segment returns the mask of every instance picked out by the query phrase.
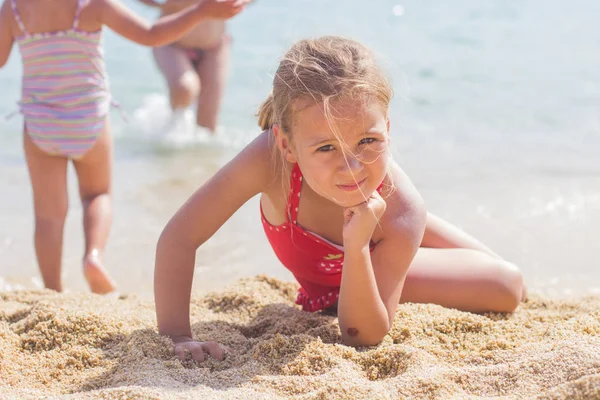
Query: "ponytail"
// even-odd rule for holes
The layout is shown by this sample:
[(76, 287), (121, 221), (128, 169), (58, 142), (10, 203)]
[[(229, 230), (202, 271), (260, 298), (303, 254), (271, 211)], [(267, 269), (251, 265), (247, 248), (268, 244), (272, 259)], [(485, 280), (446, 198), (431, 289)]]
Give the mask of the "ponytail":
[(260, 128), (264, 131), (266, 130), (270, 130), (275, 123), (274, 109), (273, 102), (273, 95), (271, 92), (267, 98), (260, 107), (257, 114), (258, 118), (258, 124)]

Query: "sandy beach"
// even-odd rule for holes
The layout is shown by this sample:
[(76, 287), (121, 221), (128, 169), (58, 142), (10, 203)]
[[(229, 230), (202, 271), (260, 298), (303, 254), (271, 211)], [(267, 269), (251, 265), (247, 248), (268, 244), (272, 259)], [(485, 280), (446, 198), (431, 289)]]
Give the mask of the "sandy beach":
[[(113, 196), (114, 220), (106, 250), (106, 265), (122, 296), (104, 297), (90, 294), (82, 272), (82, 207), (74, 168), (68, 168), (69, 210), (66, 220), (61, 273), (66, 294), (44, 291), (34, 247), (34, 212), (31, 183), (23, 149), (23, 117), (0, 120), (0, 399), (405, 399), (600, 399), (600, 268), (596, 267), (600, 218), (600, 67), (600, 2), (524, 2), (455, 0), (419, 1), (292, 1), (262, 0), (228, 23), (231, 40), (231, 63), (216, 136), (197, 131), (195, 104), (172, 120), (169, 90), (149, 48), (127, 41), (108, 28), (103, 40), (112, 96), (121, 106), (110, 114), (115, 138)], [(338, 35), (356, 39), (373, 49), (390, 77), (396, 94), (390, 108), (393, 156), (421, 193), (428, 210), (465, 230), (522, 270), (531, 298), (513, 314), (470, 314), (433, 305), (402, 304), (398, 310), (393, 329), (378, 347), (356, 349), (341, 345), (336, 316), (304, 313), (295, 304), (296, 284), (273, 252), (263, 232), (258, 196), (245, 203), (196, 253), (191, 314), (195, 339), (217, 341), (230, 348), (225, 361), (181, 362), (174, 357), (170, 340), (157, 334), (152, 293), (157, 239), (170, 219), (191, 194), (260, 133), (255, 113), (271, 91), (279, 59), (296, 40), (324, 35)], [(4, 117), (21, 108), (23, 63), (16, 47), (0, 72), (0, 115)], [(149, 21), (155, 21), (160, 10), (129, 0), (123, 2)]]
[(587, 399), (600, 398), (600, 297), (592, 297), (564, 300), (550, 300), (534, 295), (513, 315), (491, 314), (477, 315), (430, 305), (405, 304), (400, 306), (391, 332), (378, 347), (355, 349), (340, 344), (339, 330), (334, 316), (301, 312), (294, 304), (296, 284), (262, 276), (242, 280), (220, 291), (193, 297), (191, 307), (193, 330), (196, 340), (216, 340), (230, 348), (227, 358), (221, 362), (210, 359), (201, 364), (191, 361), (180, 363), (172, 353), (170, 340), (156, 333), (153, 303), (133, 295), (109, 298), (83, 293), (58, 294), (50, 291), (20, 291), (0, 293), (0, 388), (4, 398), (67, 398), (72, 399), (157, 398), (191, 398), (231, 399), (294, 398), (309, 399), (486, 398)]

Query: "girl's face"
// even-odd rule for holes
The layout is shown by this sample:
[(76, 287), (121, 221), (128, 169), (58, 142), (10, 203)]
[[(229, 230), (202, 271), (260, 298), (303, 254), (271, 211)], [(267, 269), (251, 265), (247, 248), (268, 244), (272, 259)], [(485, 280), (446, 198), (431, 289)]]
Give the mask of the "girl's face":
[(298, 110), (295, 115), (291, 142), (280, 132), (276, 133), (279, 147), (289, 162), (298, 163), (306, 183), (318, 194), (343, 207), (351, 207), (363, 202), (379, 187), (387, 172), (390, 158), (389, 143), (389, 122), (386, 109), (378, 102), (374, 101), (367, 103), (359, 101), (346, 103), (333, 103), (330, 108), (333, 115), (328, 121), (322, 104), (314, 104), (304, 108), (302, 104), (296, 104)]

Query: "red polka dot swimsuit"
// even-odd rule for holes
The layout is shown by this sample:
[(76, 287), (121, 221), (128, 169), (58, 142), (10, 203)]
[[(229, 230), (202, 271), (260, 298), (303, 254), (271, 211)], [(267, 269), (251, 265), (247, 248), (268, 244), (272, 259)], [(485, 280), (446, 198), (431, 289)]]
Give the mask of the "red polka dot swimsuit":
[[(290, 190), (287, 202), (286, 222), (278, 226), (272, 225), (265, 218), (261, 207), (262, 224), (267, 237), (276, 255), (284, 266), (291, 271), (301, 286), (296, 300), (296, 304), (302, 305), (303, 310), (313, 312), (327, 308), (335, 304), (338, 300), (341, 281), (344, 256), (343, 248), (335, 245), (315, 234), (307, 231), (297, 224), (297, 218), (302, 182), (302, 175), (297, 163), (293, 169), (290, 180)], [(373, 243), (371, 249), (375, 248)]]

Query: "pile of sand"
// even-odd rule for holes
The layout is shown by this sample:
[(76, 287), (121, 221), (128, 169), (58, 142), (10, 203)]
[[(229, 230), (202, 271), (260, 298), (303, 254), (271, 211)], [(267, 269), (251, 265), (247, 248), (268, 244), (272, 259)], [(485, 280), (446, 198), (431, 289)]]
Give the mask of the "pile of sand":
[(535, 296), (513, 315), (475, 315), (431, 305), (400, 305), (393, 329), (379, 347), (358, 350), (341, 345), (336, 319), (332, 316), (301, 312), (294, 305), (295, 285), (264, 277), (241, 281), (230, 289), (192, 300), (192, 320), (195, 337), (200, 340), (217, 340), (232, 349), (224, 362), (209, 360), (201, 364), (190, 361), (182, 364), (173, 357), (171, 340), (156, 335), (153, 304), (132, 296), (110, 299), (81, 293), (60, 295), (49, 291), (8, 292), (0, 294), (0, 391), (6, 397), (24, 398), (48, 395), (70, 398), (253, 398), (347, 399), (448, 398), (504, 396), (508, 398), (583, 399), (600, 398), (600, 297), (565, 301), (548, 301)]

